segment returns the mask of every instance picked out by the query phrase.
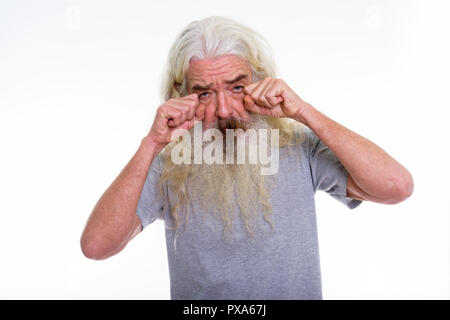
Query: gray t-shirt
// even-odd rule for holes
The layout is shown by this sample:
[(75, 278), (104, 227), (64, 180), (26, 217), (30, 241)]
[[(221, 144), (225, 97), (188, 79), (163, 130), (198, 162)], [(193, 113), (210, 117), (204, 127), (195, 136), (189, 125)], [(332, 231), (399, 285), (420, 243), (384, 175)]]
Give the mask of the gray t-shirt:
[(171, 230), (170, 206), (173, 202), (173, 194), (165, 188), (164, 197), (158, 197), (156, 185), (161, 174), (161, 159), (157, 156), (151, 166), (137, 208), (137, 213), (144, 227), (158, 219), (164, 219), (172, 299), (322, 299), (320, 265), (314, 195), (317, 190), (323, 190), (352, 210), (362, 202), (345, 196), (348, 173), (331, 150), (307, 127), (301, 127), (305, 134), (303, 142), (299, 145), (292, 147), (290, 152), (283, 152), (284, 148), (280, 149), (280, 163), (275, 184), (271, 191), (272, 219), (275, 230), (271, 229), (270, 224), (261, 224), (262, 230), (253, 238), (249, 238), (240, 220), (233, 221), (233, 239), (224, 239), (223, 225), (213, 220), (201, 220), (201, 215), (192, 214), (201, 210), (194, 203), (189, 206), (189, 222), (186, 228), (177, 238), (175, 251), (174, 240), (175, 231)]

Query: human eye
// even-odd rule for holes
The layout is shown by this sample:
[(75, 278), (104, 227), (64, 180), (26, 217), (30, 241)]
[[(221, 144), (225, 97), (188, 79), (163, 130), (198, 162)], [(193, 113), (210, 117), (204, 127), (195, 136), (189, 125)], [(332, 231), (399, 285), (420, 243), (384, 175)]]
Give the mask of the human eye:
[(233, 89), (234, 92), (242, 92), (243, 88), (243, 86), (241, 85), (237, 85), (239, 86), (234, 86)]
[(199, 92), (199, 97), (202, 98), (207, 98), (209, 96), (209, 92), (201, 92), (200, 94)]

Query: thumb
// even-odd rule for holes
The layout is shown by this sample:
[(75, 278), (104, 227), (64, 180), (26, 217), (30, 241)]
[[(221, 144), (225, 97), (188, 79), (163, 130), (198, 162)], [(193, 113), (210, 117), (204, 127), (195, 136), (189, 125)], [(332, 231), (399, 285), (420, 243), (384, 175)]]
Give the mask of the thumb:
[(193, 127), (195, 123), (194, 120), (187, 120), (182, 124), (170, 130), (170, 141), (172, 142), (176, 140), (181, 136), (182, 136), (187, 133), (189, 133), (189, 130)]

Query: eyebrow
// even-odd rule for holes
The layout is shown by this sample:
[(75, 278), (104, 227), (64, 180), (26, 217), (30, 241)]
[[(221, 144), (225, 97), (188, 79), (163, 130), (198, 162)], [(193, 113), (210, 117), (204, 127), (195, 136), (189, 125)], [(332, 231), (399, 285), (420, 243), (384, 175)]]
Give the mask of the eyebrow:
[(195, 85), (192, 87), (192, 91), (203, 90), (207, 90), (214, 84), (212, 83), (209, 84), (204, 86), (200, 85)]
[(246, 76), (248, 75), (242, 74), (240, 75), (239, 75), (235, 78), (231, 80), (225, 80), (225, 83), (230, 84), (237, 82), (248, 77)]
[[(196, 91), (207, 90), (214, 84), (212, 83), (205, 85), (195, 85), (192, 87), (192, 91)], [(247, 78), (247, 75), (243, 74), (239, 75), (238, 76), (231, 80), (225, 80), (224, 82), (228, 84), (231, 84), (239, 81), (243, 79)]]

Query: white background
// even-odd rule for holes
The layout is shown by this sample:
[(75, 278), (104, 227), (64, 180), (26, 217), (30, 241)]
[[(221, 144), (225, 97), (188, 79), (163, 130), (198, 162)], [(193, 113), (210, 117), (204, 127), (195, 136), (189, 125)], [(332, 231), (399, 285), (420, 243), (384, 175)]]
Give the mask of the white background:
[(83, 257), (78, 244), (82, 229), (95, 203), (132, 156), (149, 129), (159, 102), (159, 80), (169, 47), (177, 34), (190, 21), (212, 15), (223, 15), (244, 23), (264, 35), (274, 48), (281, 77), (304, 99), (333, 119), (376, 143), (409, 169), (416, 181), (413, 197), (398, 205), (364, 204), (352, 211), (324, 193), (316, 194), (324, 299), (449, 299), (449, 217), (450, 209), (449, 168), (449, 41), (448, 2), (426, 1), (229, 1), (4, 1), (0, 3), (0, 299), (45, 299), (169, 299), (169, 281), (163, 222), (158, 221), (148, 227), (121, 253), (105, 261), (90, 261)]

